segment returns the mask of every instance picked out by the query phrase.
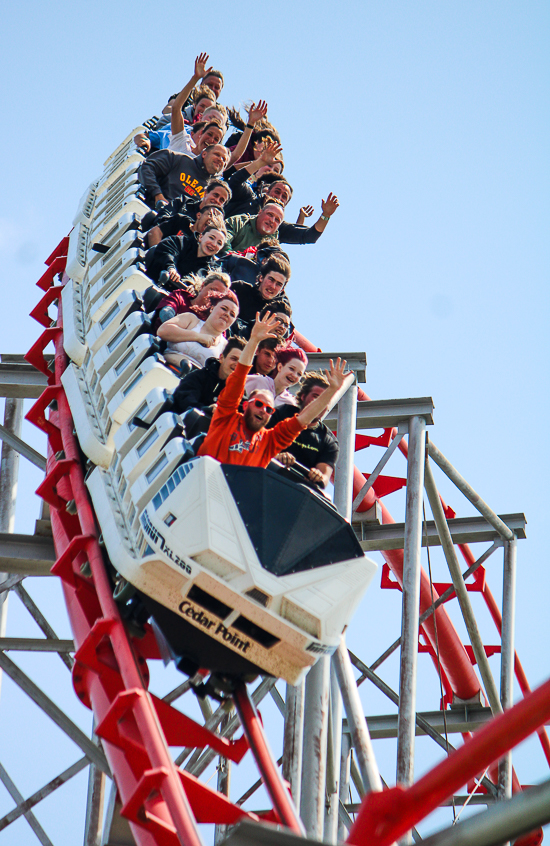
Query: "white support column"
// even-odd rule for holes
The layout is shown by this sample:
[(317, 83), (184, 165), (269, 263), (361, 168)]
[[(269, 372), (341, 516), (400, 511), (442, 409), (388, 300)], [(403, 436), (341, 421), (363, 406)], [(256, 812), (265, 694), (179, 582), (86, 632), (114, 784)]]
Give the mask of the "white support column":
[(328, 721), (330, 659), (323, 655), (310, 670), (306, 678), (305, 691), (304, 734), (300, 813), (308, 837), (319, 840), (323, 840), (325, 809), (325, 791)]
[[(101, 846), (103, 830), (104, 804), (105, 800), (106, 778), (105, 774), (91, 762), (89, 769), (88, 778), (88, 788), (84, 842), (84, 846)], [(97, 736), (94, 731), (91, 738), (97, 743)]]
[[(306, 679), (305, 694), (304, 735), (300, 810), (308, 836), (322, 840), (324, 836), (328, 717), (330, 674), (330, 659), (322, 656), (309, 672)], [(357, 406), (357, 387), (353, 383), (339, 400), (337, 433), (340, 448), (339, 457), (335, 470), (334, 503), (340, 514), (349, 520), (351, 515), (353, 488), (353, 467)], [(339, 730), (341, 734), (341, 721)]]
[[(339, 798), (341, 803), (345, 805), (349, 801), (350, 778), (351, 750), (351, 738), (348, 732), (342, 734), (341, 750), (340, 771)], [(339, 820), (338, 829), (338, 840), (343, 842), (347, 837), (347, 827)]]
[[(0, 470), (0, 533), (13, 533), (15, 525), (15, 511), (17, 491), (19, 460), (19, 453), (6, 443), (2, 442)], [(5, 398), (4, 426), (11, 433), (20, 438), (21, 435), (23, 416), (23, 400), (19, 398)], [(0, 638), (5, 636), (7, 620), (7, 610), (9, 591), (0, 592)], [(0, 584), (7, 579), (7, 574), (0, 573)], [(2, 674), (0, 670), (0, 687)]]
[(297, 808), (300, 808), (301, 792), (301, 777), (303, 754), (304, 699), (304, 690), (305, 684), (302, 680), (297, 686), (286, 685), (284, 738), (282, 772), (283, 778), (289, 782), (292, 797)]
[[(501, 702), (503, 710), (509, 709), (513, 704), (514, 664), (515, 654), (514, 640), (515, 636), (515, 591), (517, 542), (515, 538), (505, 542), (504, 550), (502, 617), (501, 648)], [(499, 763), (499, 795), (504, 799), (510, 799), (512, 795), (512, 753), (510, 750)]]
[(330, 683), (329, 742), (327, 750), (327, 777), (326, 781), (327, 803), (325, 817), (324, 842), (333, 844), (337, 842), (339, 821), (338, 814), (340, 790), (339, 786), (340, 776), (342, 737), (342, 699), (337, 678), (334, 668), (331, 662), (330, 673)]
[(357, 386), (353, 383), (341, 398), (338, 405), (338, 420), (337, 433), (340, 450), (338, 459), (335, 469), (334, 494), (334, 504), (341, 515), (347, 520), (351, 520), (353, 496), (353, 475), (355, 444), (357, 406)]
[[(227, 758), (221, 755), (218, 760), (217, 773), (217, 790), (225, 796), (230, 797), (231, 761)], [(228, 825), (219, 824), (215, 826), (214, 841), (214, 846), (218, 846), (227, 836)], [(231, 718), (231, 714), (225, 714), (220, 724), (220, 732), (223, 736)], [(204, 698), (203, 702), (207, 704), (211, 716), (212, 712), (208, 700)], [(205, 723), (207, 718), (205, 715)]]
[(418, 646), (421, 556), (422, 522), (422, 503), (424, 480), (425, 440), (425, 424), (423, 418), (414, 416), (409, 419), (409, 431), (404, 556), (400, 676), (397, 765), (397, 783), (407, 787), (413, 782), (416, 697), (416, 677)]

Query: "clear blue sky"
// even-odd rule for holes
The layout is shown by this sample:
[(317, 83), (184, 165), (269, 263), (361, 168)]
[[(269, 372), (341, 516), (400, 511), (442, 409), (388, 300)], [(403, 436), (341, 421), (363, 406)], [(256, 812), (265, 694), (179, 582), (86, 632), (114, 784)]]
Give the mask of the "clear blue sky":
[[(268, 7), (256, 3), (156, 4), (128, 0), (40, 4), (24, 0), (5, 9), (0, 37), (3, 190), (0, 213), (0, 252), (4, 294), (2, 352), (25, 352), (37, 336), (37, 325), (27, 317), (39, 294), (33, 285), (44, 269), (42, 261), (69, 230), (78, 199), (110, 153), (133, 127), (156, 112), (191, 77), (194, 55), (205, 49), (227, 78), (221, 101), (229, 105), (264, 97), (283, 141), (287, 177), (295, 188), (287, 219), (292, 220), (303, 203), (318, 204), (332, 189), (342, 204), (316, 247), (290, 247), (293, 272), (289, 291), (298, 328), (325, 350), (366, 350), (368, 361), (368, 394), (375, 399), (431, 395), (435, 402), (434, 441), (498, 513), (525, 511), (529, 538), (519, 544), (517, 646), (533, 685), (548, 676), (547, 556), (548, 472), (545, 425), (548, 414), (548, 61), (549, 9), (547, 3), (456, 0), (411, 2), (280, 3)], [(33, 746), (22, 753), (21, 732), (33, 743), (43, 734), (9, 681), (2, 681), (0, 758), (26, 795), (78, 756), (46, 731), (46, 749), (32, 765)], [(364, 660), (374, 659), (398, 633), (400, 595), (374, 586), (349, 633)], [(82, 796), (68, 787), (38, 815), (56, 846), (81, 842)], [(16, 531), (32, 531), (38, 507), (30, 494), (40, 475), (24, 468)], [(548, 776), (539, 748), (531, 744), (517, 756), (519, 780), (530, 783)], [(0, 846), (36, 842), (24, 821), (0, 834)], [(427, 667), (430, 685), (419, 689), (419, 708), (438, 707), (433, 671)], [(46, 686), (59, 660), (23, 663)], [(15, 600), (11, 601), (10, 634), (25, 630)], [(462, 516), (473, 512), (443, 484), (443, 494)], [(372, 713), (388, 712), (388, 704), (368, 694), (364, 706)], [(480, 603), (476, 604), (487, 643), (497, 642)], [(489, 569), (491, 584), (498, 596), (501, 567), (495, 556)], [(370, 448), (359, 459), (361, 469), (371, 470), (380, 456)], [(38, 598), (46, 592), (54, 603), (55, 589), (43, 583), (32, 588)], [(396, 519), (402, 518), (402, 499), (387, 502)], [(28, 427), (25, 437), (44, 450), (40, 437)], [(405, 464), (397, 459), (388, 472), (404, 476)], [(0, 786), (0, 814), (12, 805)], [(85, 726), (80, 705), (66, 705)], [(52, 613), (64, 634), (62, 607)], [(387, 763), (383, 775), (393, 782), (393, 764)], [(7, 747), (5, 722), (14, 721)], [(437, 579), (445, 576), (436, 556)], [(387, 678), (396, 683), (394, 666)]]

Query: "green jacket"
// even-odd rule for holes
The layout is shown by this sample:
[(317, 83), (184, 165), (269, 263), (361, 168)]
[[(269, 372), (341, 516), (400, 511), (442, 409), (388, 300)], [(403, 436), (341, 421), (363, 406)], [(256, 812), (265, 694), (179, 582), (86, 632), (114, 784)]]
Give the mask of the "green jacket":
[[(228, 236), (226, 244), (226, 249), (231, 250), (242, 251), (251, 246), (256, 246), (266, 237), (259, 234), (256, 229), (256, 216), (252, 216), (248, 214), (242, 214), (229, 218), (226, 222)], [(270, 237), (277, 237), (277, 233)]]
[(291, 224), (283, 221), (277, 231), (270, 236), (260, 235), (256, 229), (256, 215), (242, 214), (229, 218), (226, 222), (228, 236), (226, 244), (226, 250), (242, 251), (252, 246), (257, 246), (265, 237), (276, 238), (280, 243), (289, 244), (314, 244), (322, 234), (314, 226), (307, 227), (296, 224)]

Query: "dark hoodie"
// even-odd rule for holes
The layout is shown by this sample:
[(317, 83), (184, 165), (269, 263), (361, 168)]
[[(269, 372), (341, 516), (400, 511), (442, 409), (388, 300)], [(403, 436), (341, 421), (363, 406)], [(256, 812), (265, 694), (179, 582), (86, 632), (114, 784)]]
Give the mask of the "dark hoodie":
[(282, 301), (291, 306), (284, 292), (280, 295), (270, 300), (265, 300), (260, 292), (258, 283), (253, 284), (243, 281), (237, 281), (232, 284), (232, 289), (239, 301), (239, 314), (232, 326), (230, 331), (232, 335), (237, 335), (248, 340), (256, 319), (256, 314), (262, 310), (268, 304)]
[(219, 378), (220, 361), (212, 356), (206, 362), (205, 366), (200, 369), (195, 369), (183, 378), (173, 394), (173, 409), (175, 413), (180, 414), (190, 408), (201, 408), (214, 403), (225, 386), (225, 380)]
[(139, 181), (146, 191), (148, 201), (153, 207), (155, 195), (162, 194), (166, 199), (171, 200), (181, 195), (194, 199), (201, 199), (204, 194), (206, 185), (211, 176), (205, 168), (202, 155), (195, 157), (165, 149), (151, 154), (139, 169)]
[(198, 273), (203, 276), (211, 270), (218, 269), (220, 265), (217, 256), (197, 257), (198, 243), (192, 232), (186, 235), (173, 236), (165, 239), (147, 252), (145, 258), (147, 273), (153, 281), (158, 282), (159, 274), (164, 270), (176, 269), (182, 278), (192, 273)]
[(261, 269), (261, 263), (272, 255), (281, 253), (281, 247), (278, 245), (274, 246), (258, 246), (256, 254), (256, 258), (248, 257), (235, 253), (228, 253), (220, 254), (220, 259), (222, 268), (230, 277), (232, 281), (244, 281), (249, 283), (254, 286)]

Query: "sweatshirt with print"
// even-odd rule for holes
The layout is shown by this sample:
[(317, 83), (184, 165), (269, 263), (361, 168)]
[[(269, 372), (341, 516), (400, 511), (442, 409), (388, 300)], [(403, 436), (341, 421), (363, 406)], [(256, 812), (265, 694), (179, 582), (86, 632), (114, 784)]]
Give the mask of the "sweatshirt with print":
[(251, 368), (238, 363), (234, 372), (227, 378), (225, 387), (219, 396), (207, 436), (198, 451), (198, 455), (208, 455), (223, 463), (262, 467), (266, 468), (272, 458), (289, 446), (305, 427), (298, 420), (296, 416), (283, 420), (276, 426), (269, 430), (263, 428), (257, 432), (252, 432), (246, 427), (243, 414), (237, 410), (244, 393), (246, 378)]

